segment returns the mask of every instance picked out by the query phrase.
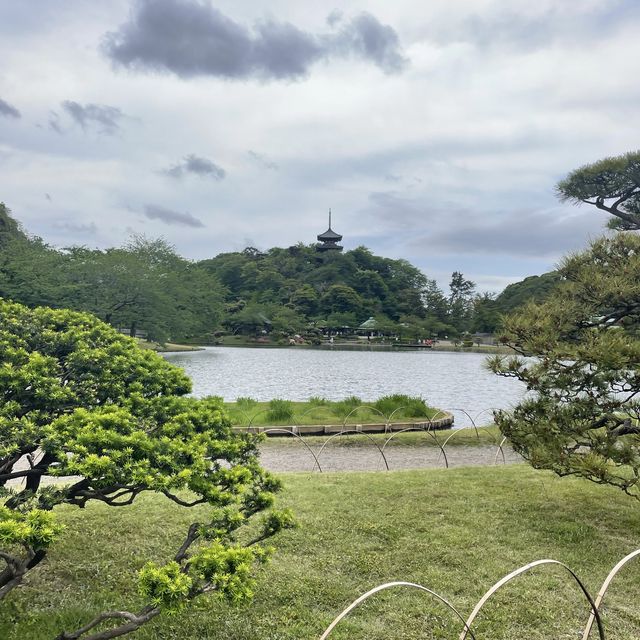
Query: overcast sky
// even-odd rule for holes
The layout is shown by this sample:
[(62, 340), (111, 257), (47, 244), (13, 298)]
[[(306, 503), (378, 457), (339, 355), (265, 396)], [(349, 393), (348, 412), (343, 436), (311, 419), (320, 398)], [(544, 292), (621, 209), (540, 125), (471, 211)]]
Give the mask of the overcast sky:
[(565, 252), (579, 248), (604, 229), (605, 216), (590, 208), (559, 204), (553, 185), (572, 169), (605, 156), (639, 148), (640, 1), (636, 0), (362, 0), (324, 3), (295, 0), (60, 0), (0, 0), (0, 197), (28, 230), (59, 246), (75, 244), (104, 247), (122, 244), (132, 232), (165, 237), (186, 257), (198, 259), (251, 246), (262, 248), (312, 242), (327, 226), (327, 209), (332, 208), (334, 230), (343, 234), (346, 249), (364, 244), (380, 255), (409, 260), (446, 287), (451, 271), (460, 270), (483, 290), (499, 291), (510, 282), (549, 270)]

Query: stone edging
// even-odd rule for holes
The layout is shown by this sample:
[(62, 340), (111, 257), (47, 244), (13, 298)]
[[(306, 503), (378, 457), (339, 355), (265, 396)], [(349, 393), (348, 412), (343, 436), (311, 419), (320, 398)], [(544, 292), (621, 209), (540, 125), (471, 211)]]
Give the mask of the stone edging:
[(412, 428), (416, 429), (423, 429), (440, 430), (452, 427), (454, 423), (454, 416), (448, 412), (440, 412), (446, 414), (442, 419), (408, 422), (375, 423), (361, 424), (297, 425), (241, 427), (233, 427), (234, 431), (248, 433), (262, 433), (277, 429), (277, 433), (266, 433), (274, 436), (290, 434), (305, 435), (327, 435), (339, 433), (345, 430), (355, 431), (365, 433), (375, 433), (399, 431)]

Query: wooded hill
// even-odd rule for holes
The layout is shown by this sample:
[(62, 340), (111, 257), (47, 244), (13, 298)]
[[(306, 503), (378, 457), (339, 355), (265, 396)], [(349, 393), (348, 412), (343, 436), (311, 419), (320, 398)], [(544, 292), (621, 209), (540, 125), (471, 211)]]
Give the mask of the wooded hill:
[(156, 341), (211, 341), (222, 332), (250, 335), (266, 331), (282, 339), (293, 334), (317, 335), (324, 328), (356, 327), (373, 316), (378, 329), (402, 333), (408, 337), (457, 336), (473, 331), (494, 332), (499, 324), (501, 314), (530, 299), (542, 300), (554, 284), (555, 274), (537, 275), (509, 287), (498, 297), (476, 293), (475, 285), (458, 272), (453, 273), (447, 294), (408, 261), (379, 257), (363, 246), (344, 252), (318, 252), (314, 246), (300, 244), (286, 248), (273, 248), (265, 252), (249, 247), (240, 252), (225, 253), (198, 263), (184, 259), (165, 241), (135, 236), (122, 247), (99, 250), (76, 246), (58, 250), (24, 232), (5, 206), (0, 203), (0, 296), (32, 306), (45, 305), (87, 311), (130, 333), (142, 332)]

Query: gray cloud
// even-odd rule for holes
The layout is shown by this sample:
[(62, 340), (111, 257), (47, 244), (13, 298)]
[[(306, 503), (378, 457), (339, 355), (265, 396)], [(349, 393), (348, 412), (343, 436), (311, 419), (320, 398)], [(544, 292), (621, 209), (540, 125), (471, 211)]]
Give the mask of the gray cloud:
[(338, 9), (333, 9), (328, 15), (326, 19), (327, 24), (332, 27), (336, 26), (339, 23), (343, 20), (344, 15), (342, 11)]
[(98, 231), (95, 222), (85, 223), (67, 220), (60, 220), (53, 223), (54, 228), (72, 232), (75, 233), (89, 235), (93, 235)]
[(7, 102), (0, 98), (0, 116), (11, 117), (16, 119), (21, 118), (21, 114), (19, 110)]
[(248, 156), (261, 167), (270, 170), (278, 170), (279, 168), (278, 164), (271, 160), (266, 156), (252, 150), (247, 151)]
[(202, 221), (188, 213), (182, 213), (168, 209), (158, 205), (147, 204), (144, 208), (144, 214), (147, 218), (160, 221), (169, 225), (177, 225), (198, 228), (202, 228), (205, 226)]
[[(115, 64), (132, 69), (172, 73), (184, 78), (199, 76), (212, 76), (233, 79), (259, 78), (264, 79), (298, 79), (305, 76), (315, 62), (337, 56), (355, 56), (373, 63), (387, 73), (397, 73), (408, 63), (402, 55), (399, 39), (392, 27), (381, 24), (373, 15), (362, 13), (341, 26), (340, 31), (319, 35), (306, 32), (289, 23), (270, 20), (260, 22), (250, 29), (226, 16), (205, 0), (136, 0), (130, 19), (116, 31), (105, 34), (103, 50)], [(330, 23), (336, 25), (338, 21), (330, 15)]]
[(181, 162), (163, 171), (167, 175), (177, 178), (181, 178), (185, 174), (190, 173), (202, 177), (209, 177), (217, 181), (223, 180), (226, 175), (225, 170), (213, 162), (205, 158), (190, 154), (184, 158)]
[(593, 6), (581, 8), (568, 4), (556, 3), (539, 9), (537, 14), (531, 14), (498, 5), (474, 14), (470, 12), (461, 21), (449, 20), (445, 23), (434, 21), (427, 27), (427, 33), (432, 40), (447, 44), (453, 42), (468, 42), (482, 49), (506, 48), (521, 51), (537, 50), (559, 41), (569, 45), (583, 47), (585, 40), (596, 35), (600, 40), (609, 36), (631, 21), (637, 21), (640, 16), (640, 6), (636, 0), (611, 0)]
[[(603, 234), (605, 219), (588, 211), (582, 211), (569, 216), (560, 209), (553, 210), (521, 210), (499, 218), (495, 217), (477, 218), (471, 212), (462, 210), (455, 213), (460, 222), (435, 233), (428, 238), (429, 246), (440, 252), (453, 252), (490, 255), (494, 254), (535, 257), (556, 258), (567, 251), (576, 249), (584, 245), (589, 237)], [(420, 245), (427, 238), (415, 241)]]
[(343, 27), (333, 42), (334, 47), (346, 55), (350, 53), (372, 62), (387, 73), (394, 73), (401, 72), (408, 62), (401, 52), (401, 48), (398, 36), (394, 29), (388, 25), (383, 25), (372, 15), (368, 13), (361, 13), (349, 23)]
[[(61, 103), (62, 107), (71, 118), (77, 124), (84, 130), (93, 125), (97, 126), (99, 132), (108, 135), (114, 135), (119, 129), (119, 122), (124, 116), (121, 110), (115, 107), (107, 105), (100, 105), (91, 103), (84, 106), (74, 101), (67, 100)], [(50, 119), (50, 127), (55, 128)]]
[(54, 111), (50, 111), (49, 115), (48, 124), (49, 129), (54, 131), (59, 134), (63, 134), (63, 130), (61, 126), (60, 127), (59, 117), (58, 113)]
[(382, 191), (369, 194), (369, 201), (366, 211), (378, 221), (377, 227), (382, 231), (382, 225), (386, 226), (385, 233), (390, 226), (405, 229), (414, 229), (423, 227), (438, 217), (438, 213), (419, 199), (408, 197), (396, 191)]

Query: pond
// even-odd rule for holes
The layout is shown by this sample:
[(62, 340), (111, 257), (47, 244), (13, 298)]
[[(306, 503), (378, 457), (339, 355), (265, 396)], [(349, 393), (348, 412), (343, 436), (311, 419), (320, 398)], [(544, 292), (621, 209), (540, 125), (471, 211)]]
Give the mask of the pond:
[(453, 411), (458, 427), (471, 425), (465, 411), (481, 424), (491, 421), (491, 408), (510, 408), (522, 398), (525, 392), (524, 387), (519, 381), (498, 377), (484, 368), (485, 354), (436, 351), (344, 351), (338, 350), (210, 347), (202, 351), (164, 354), (168, 361), (183, 368), (193, 381), (193, 392), (195, 396), (218, 395), (229, 401), (248, 396), (260, 401), (279, 398), (301, 401), (315, 395), (335, 401), (354, 394), (366, 401), (394, 393), (421, 396), (432, 406)]

